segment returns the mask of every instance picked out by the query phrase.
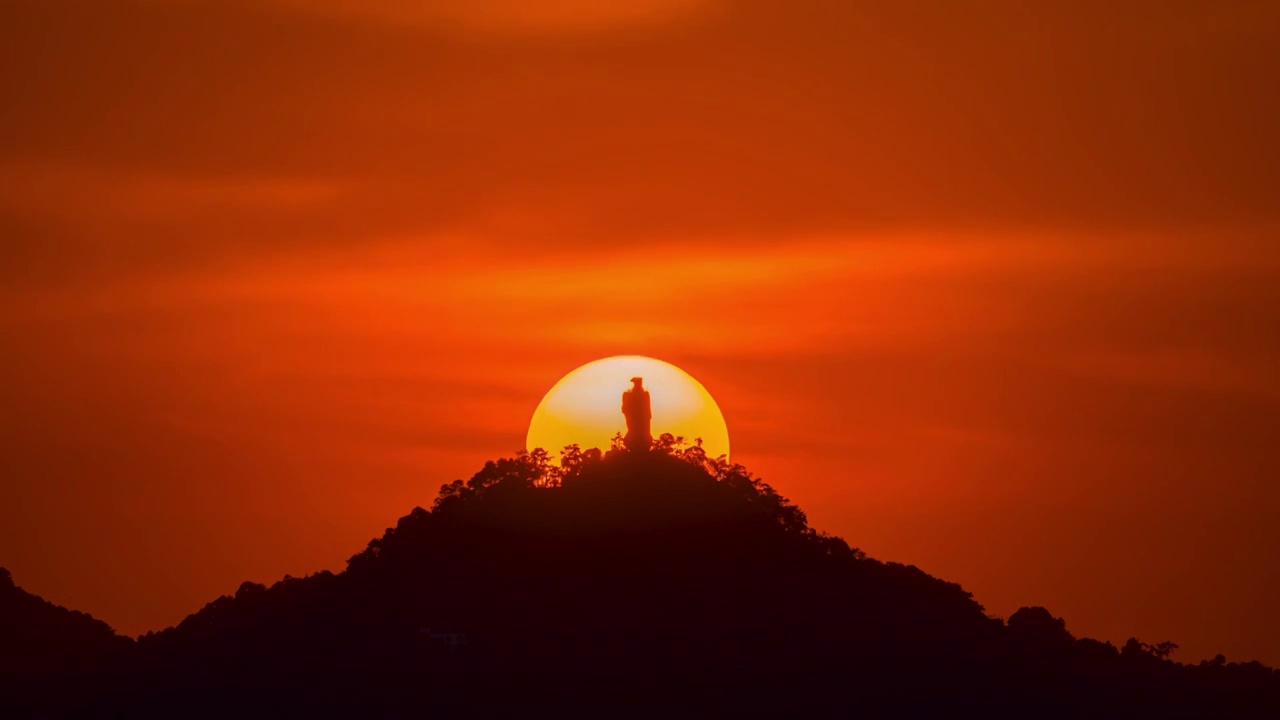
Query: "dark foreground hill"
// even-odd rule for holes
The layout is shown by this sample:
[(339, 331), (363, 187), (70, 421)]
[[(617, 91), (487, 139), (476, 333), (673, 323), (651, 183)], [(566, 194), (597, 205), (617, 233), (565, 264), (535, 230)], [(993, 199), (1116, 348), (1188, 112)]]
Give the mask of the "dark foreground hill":
[(1256, 663), (1180, 665), (1165, 658), (1170, 648), (1132, 641), (1123, 648), (1074, 637), (1043, 608), (1023, 608), (1006, 622), (990, 618), (963, 589), (910, 567), (868, 559), (841, 540), (809, 530), (804, 513), (740, 468), (665, 447), (647, 455), (571, 453), (558, 469), (540, 453), (490, 463), (469, 481), (445, 486), (431, 511), (416, 509), (350, 561), (346, 572), (287, 579), (269, 588), (247, 583), (170, 629), (121, 645), (98, 626), (78, 628), (86, 647), (108, 648), (93, 682), (85, 682), (82, 665), (71, 671), (48, 665), (12, 697), (42, 712), (161, 717), (503, 715), (696, 715), (736, 713), (923, 716), (962, 712), (989, 717), (1187, 717), (1276, 716), (1280, 709), (1280, 674)]
[(39, 709), (57, 706), (60, 702), (56, 696), (71, 687), (85, 696), (114, 688), (114, 683), (106, 680), (101, 670), (132, 651), (133, 642), (115, 634), (108, 625), (85, 614), (56, 606), (15, 586), (8, 571), (0, 567), (0, 717), (34, 712)]

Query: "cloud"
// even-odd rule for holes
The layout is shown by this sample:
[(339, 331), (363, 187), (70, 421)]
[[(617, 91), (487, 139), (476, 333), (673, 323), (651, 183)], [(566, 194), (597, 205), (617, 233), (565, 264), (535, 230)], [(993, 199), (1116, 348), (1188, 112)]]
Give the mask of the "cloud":
[(201, 177), (165, 176), (99, 167), (48, 163), (0, 163), (0, 212), (56, 219), (74, 217), (79, 221), (102, 222), (138, 221), (153, 222), (166, 219), (190, 223), (208, 220), (207, 214), (266, 210), (288, 213), (300, 208), (313, 210), (339, 198), (343, 192), (342, 183), (315, 179), (276, 177)]
[[(506, 252), (590, 252), (627, 245), (766, 244), (797, 236), (881, 233), (1209, 228), (1273, 222), (1280, 179), (1279, 108), (1270, 87), (1276, 62), (1262, 33), (1266, 7), (1180, 5), (1151, 13), (1090, 3), (1045, 4), (1034, 13), (966, 13), (949, 4), (719, 3), (690, 22), (630, 21), (683, 12), (674, 3), (572, 3), (371, 3), (269, 7), (256, 3), (52, 1), (3, 5), (0, 14), (0, 89), (8, 100), (0, 117), (0, 159), (41, 181), (28, 188), (6, 188), (7, 266), (41, 278), (76, 269), (82, 246), (101, 256), (80, 270), (250, 262), (287, 248), (360, 248), (389, 235), (435, 238), (464, 233)], [(67, 169), (139, 197), (130, 206), (170, 207), (162, 221), (143, 227), (67, 227), (35, 214), (42, 208), (93, 203)], [(356, 7), (391, 17), (438, 16), (455, 23), (511, 23), (535, 33), (497, 31), (480, 42), (441, 31), (431, 22), (350, 22)], [(276, 208), (217, 193), (232, 187), (270, 197), (262, 183), (291, 185)], [(341, 188), (341, 197), (320, 198), (300, 214), (296, 189)], [(627, 33), (584, 34), (556, 23), (569, 18)], [(234, 205), (210, 219), (190, 192)]]
[(1100, 351), (1077, 358), (1072, 364), (1078, 371), (1124, 384), (1180, 391), (1229, 393), (1242, 398), (1280, 400), (1280, 386), (1271, 363), (1275, 359), (1253, 356), (1237, 351), (1234, 356), (1224, 353), (1222, 348), (1193, 347), (1180, 348), (1154, 348), (1127, 352), (1122, 350)]
[(612, 0), (608, 2), (593, 0), (556, 0), (552, 2), (532, 2), (518, 0), (270, 0), (292, 10), (324, 14), (340, 17), (368, 19), (475, 35), (522, 36), (557, 36), (595, 33), (667, 23), (686, 19), (706, 10), (713, 0)]

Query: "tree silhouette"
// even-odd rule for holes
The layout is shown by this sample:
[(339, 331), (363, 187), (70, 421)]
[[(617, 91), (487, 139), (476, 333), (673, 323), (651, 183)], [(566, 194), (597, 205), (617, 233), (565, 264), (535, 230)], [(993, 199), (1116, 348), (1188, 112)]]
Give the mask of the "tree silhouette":
[(699, 443), (662, 434), (648, 453), (566, 447), (557, 456), (540, 449), (488, 462), (473, 476), (444, 485), (429, 509), (415, 508), (349, 560), (346, 571), (285, 579), (269, 587), (248, 582), (171, 628), (113, 648), (96, 665), (108, 689), (55, 669), (26, 675), (24, 707), (44, 716), (72, 713), (137, 717), (246, 716), (355, 716), (565, 714), (862, 714), (902, 716), (979, 715), (987, 717), (1254, 716), (1280, 710), (1280, 676), (1260, 664), (1216, 660), (1188, 666), (1171, 661), (1174, 643), (1113, 645), (1074, 636), (1045, 608), (1022, 608), (1005, 622), (989, 617), (966, 590), (909, 566), (873, 560), (841, 539), (812, 530), (803, 511), (741, 465), (707, 455)]

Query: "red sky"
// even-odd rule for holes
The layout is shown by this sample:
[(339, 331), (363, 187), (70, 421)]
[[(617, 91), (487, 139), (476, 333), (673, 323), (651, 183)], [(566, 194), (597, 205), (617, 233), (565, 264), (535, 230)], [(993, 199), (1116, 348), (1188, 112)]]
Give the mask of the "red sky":
[(812, 523), (883, 559), (907, 562), (965, 586), (995, 615), (1042, 603), (1084, 636), (1180, 642), (1184, 661), (1217, 653), (1280, 664), (1280, 217), (1280, 13), (1273, 2), (934, 2), (575, 0), (549, 10), (511, 0), (454, 3), (399, 0), (16, 0), (0, 8), (0, 561), (25, 588), (136, 634), (169, 625), (241, 583), (334, 568), (445, 483), (520, 447), (537, 400), (565, 372), (596, 357), (635, 352), (674, 362), (702, 381), (726, 412), (736, 457), (808, 511)]

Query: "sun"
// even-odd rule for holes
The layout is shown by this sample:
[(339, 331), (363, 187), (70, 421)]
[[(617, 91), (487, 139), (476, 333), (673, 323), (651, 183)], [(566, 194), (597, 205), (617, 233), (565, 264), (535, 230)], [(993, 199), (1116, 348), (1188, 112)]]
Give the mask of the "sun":
[(702, 438), (704, 448), (710, 456), (729, 455), (729, 440), (726, 422), (716, 402), (701, 383), (675, 365), (649, 357), (632, 355), (609, 357), (586, 364), (568, 373), (548, 391), (534, 412), (527, 435), (527, 449), (544, 448), (556, 456), (565, 446), (576, 444), (583, 448), (608, 449), (614, 434), (625, 431), (625, 421), (621, 411), (621, 394), (631, 386), (630, 378), (641, 376), (651, 395), (652, 435), (670, 433), (691, 442), (696, 438)]

